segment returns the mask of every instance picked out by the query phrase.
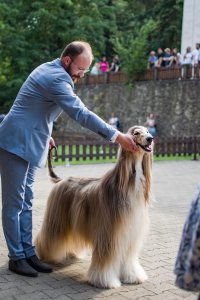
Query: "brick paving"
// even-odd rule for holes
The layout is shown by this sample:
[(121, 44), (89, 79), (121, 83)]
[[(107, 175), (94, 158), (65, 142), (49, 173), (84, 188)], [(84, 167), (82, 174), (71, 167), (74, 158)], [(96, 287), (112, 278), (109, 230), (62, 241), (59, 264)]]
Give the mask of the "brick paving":
[[(123, 284), (119, 289), (99, 289), (92, 286), (87, 283), (86, 275), (90, 262), (91, 257), (88, 254), (83, 260), (79, 259), (68, 259), (60, 262), (53, 266), (55, 271), (50, 274), (43, 274), (41, 272), (37, 278), (30, 278), (17, 275), (8, 270), (7, 246), (5, 242), (1, 225), (0, 226), (0, 299), (7, 300), (37, 300), (41, 299), (74, 300), (94, 299), (121, 300), (125, 300), (129, 299), (134, 300), (172, 300), (177, 299), (197, 300), (197, 294), (181, 290), (174, 285), (174, 278), (173, 270), (181, 235), (187, 212), (193, 195), (200, 178), (200, 161), (166, 161), (164, 162), (154, 162), (153, 169), (153, 191), (156, 201), (150, 209), (150, 218), (151, 222), (150, 233), (143, 247), (141, 255), (141, 262), (149, 277), (147, 281), (139, 285), (133, 285)], [(47, 176), (47, 169), (38, 169), (35, 187), (35, 196), (33, 210), (33, 233), (34, 237), (41, 225), (47, 197), (52, 185)], [(84, 165), (58, 166), (54, 169), (60, 177), (65, 178), (70, 175), (93, 176), (101, 176), (112, 167), (112, 164), (101, 164), (99, 165)]]

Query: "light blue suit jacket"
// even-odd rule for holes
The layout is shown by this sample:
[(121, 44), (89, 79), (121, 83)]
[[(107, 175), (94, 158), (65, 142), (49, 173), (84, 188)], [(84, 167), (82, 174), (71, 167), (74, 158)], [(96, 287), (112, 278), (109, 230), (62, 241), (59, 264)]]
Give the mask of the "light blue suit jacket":
[(73, 91), (74, 85), (72, 79), (62, 66), (60, 58), (53, 61), (43, 64), (36, 68), (29, 76), (21, 88), (11, 109), (0, 125), (0, 147), (23, 158), (25, 160), (38, 167), (43, 167), (46, 161), (48, 150), (50, 137), (52, 132), (52, 123), (60, 114), (63, 110), (73, 119), (78, 122), (81, 126), (89, 129), (109, 141), (116, 131), (114, 128), (106, 123), (93, 113), (86, 108), (78, 96), (75, 95)]

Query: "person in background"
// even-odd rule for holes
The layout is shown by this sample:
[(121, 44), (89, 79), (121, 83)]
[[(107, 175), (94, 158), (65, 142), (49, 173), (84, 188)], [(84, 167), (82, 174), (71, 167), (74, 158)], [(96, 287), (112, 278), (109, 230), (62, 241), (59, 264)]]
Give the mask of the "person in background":
[(154, 137), (156, 132), (155, 121), (154, 117), (154, 113), (151, 113), (145, 124), (146, 127), (147, 125), (147, 128), (150, 134)]
[(172, 64), (177, 67), (182, 65), (183, 64), (182, 57), (180, 53), (177, 48), (174, 48), (172, 51)]
[(2, 122), (5, 117), (5, 114), (0, 114), (0, 124)]
[(118, 128), (118, 119), (119, 118), (115, 117), (115, 113), (113, 112), (110, 119), (109, 120), (109, 124), (116, 129)]
[(118, 72), (119, 70), (119, 64), (120, 64), (118, 60), (117, 61), (117, 57), (116, 59), (114, 56), (113, 61), (109, 70), (110, 71), (114, 72)]
[(158, 50), (158, 55), (157, 56), (158, 60), (156, 66), (157, 67), (164, 67), (165, 65), (165, 61), (164, 63), (163, 59), (165, 55), (165, 54), (161, 48), (158, 48), (157, 52)]
[(196, 49), (192, 52), (193, 56), (193, 58), (194, 66), (198, 66), (199, 60), (199, 54), (200, 50), (199, 43), (196, 43)]
[(165, 67), (167, 67), (167, 68), (171, 66), (173, 61), (173, 60), (170, 48), (167, 48), (163, 51), (165, 51), (165, 56), (164, 54), (163, 60), (165, 63)]
[(100, 68), (100, 72), (103, 73), (109, 71), (109, 64), (107, 60), (106, 62), (106, 58), (104, 55), (102, 58), (102, 61), (99, 62)]
[(155, 52), (153, 51), (151, 51), (147, 66), (147, 69), (152, 68), (155, 66), (155, 63), (158, 59), (156, 55), (155, 57)]
[(119, 59), (119, 57), (117, 53), (114, 57), (117, 61), (118, 66), (119, 64), (119, 69), (117, 70), (120, 70), (120, 66), (121, 62)]
[(98, 75), (99, 73), (99, 63), (95, 63), (93, 67), (92, 68), (90, 73), (93, 75)]
[(186, 50), (186, 54), (184, 55), (184, 59), (183, 64), (187, 64), (192, 65), (192, 63), (193, 55), (191, 51), (191, 47), (187, 47)]

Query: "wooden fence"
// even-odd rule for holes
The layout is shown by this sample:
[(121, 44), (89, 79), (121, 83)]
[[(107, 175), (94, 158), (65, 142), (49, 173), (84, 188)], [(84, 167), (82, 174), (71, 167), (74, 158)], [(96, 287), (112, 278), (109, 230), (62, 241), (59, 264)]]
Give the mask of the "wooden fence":
[(200, 137), (186, 137), (182, 138), (159, 138), (155, 139), (154, 154), (158, 157), (159, 155), (163, 156), (168, 155), (166, 156), (174, 155), (172, 156), (179, 155), (177, 156), (185, 155), (183, 156), (190, 155), (188, 156), (194, 155), (194, 159), (196, 160), (197, 153), (198, 154), (200, 154)]
[[(75, 159), (78, 162), (81, 158), (84, 162), (88, 158), (92, 161), (95, 157), (98, 161), (101, 156), (103, 160), (107, 158), (111, 159), (117, 156), (118, 144), (116, 143), (112, 144), (105, 141), (87, 141), (69, 142), (62, 140), (62, 141), (55, 139), (55, 142), (58, 148), (58, 155), (56, 160), (61, 159), (62, 161)], [(200, 137), (187, 137), (182, 138), (155, 138), (154, 153), (157, 157), (161, 155), (162, 156), (179, 155), (177, 156), (185, 155), (183, 156), (189, 155), (189, 156), (193, 155), (193, 159), (196, 160), (197, 154), (200, 154)]]
[(55, 143), (58, 148), (58, 155), (56, 160), (54, 161), (58, 161), (59, 158), (63, 161), (67, 160), (68, 158), (70, 162), (72, 159), (76, 159), (76, 162), (83, 158), (84, 162), (88, 157), (92, 161), (95, 157), (98, 161), (101, 156), (104, 159), (108, 158), (111, 159), (117, 155), (118, 144), (116, 143), (109, 143), (105, 141), (84, 141), (72, 142), (60, 141), (55, 139)]
[[(177, 67), (170, 67), (168, 68), (164, 67), (156, 68), (156, 67), (148, 70), (144, 73), (137, 76), (137, 81), (160, 80), (176, 79), (178, 80), (185, 79), (183, 80), (190, 79), (199, 79), (200, 77), (200, 70), (199, 66), (191, 67), (193, 66), (187, 65), (183, 65), (185, 66)], [(116, 73), (111, 72), (107, 72), (102, 74), (97, 75), (93, 75), (89, 73), (86, 73), (83, 78), (78, 79), (75, 85), (82, 85), (99, 84), (114, 83), (123, 82), (127, 80), (127, 75), (122, 71), (120, 71)]]

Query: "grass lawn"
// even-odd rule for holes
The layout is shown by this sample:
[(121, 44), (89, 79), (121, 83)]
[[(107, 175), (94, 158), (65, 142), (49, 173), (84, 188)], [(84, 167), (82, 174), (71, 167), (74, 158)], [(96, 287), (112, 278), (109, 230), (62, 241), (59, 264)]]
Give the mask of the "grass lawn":
[[(71, 162), (70, 160), (69, 163), (70, 165), (83, 164), (90, 164), (109, 163), (114, 163), (116, 162), (116, 158), (113, 156), (111, 160), (109, 157), (106, 157), (106, 159), (103, 159), (103, 157), (100, 157), (97, 161), (97, 159), (95, 156), (91, 161), (88, 156), (84, 161), (83, 158), (79, 158), (79, 161), (76, 160), (76, 158), (73, 158)], [(161, 156), (157, 157), (154, 154), (154, 161), (160, 161), (179, 160), (189, 160), (193, 159), (193, 155), (189, 156), (190, 155), (183, 156), (185, 155), (177, 156), (179, 155), (173, 156), (174, 155), (167, 156), (165, 155), (164, 157), (160, 155)], [(59, 161), (52, 160), (53, 165), (66, 165), (67, 161), (63, 161), (60, 159), (57, 160)], [(60, 155), (62, 154), (62, 150), (61, 146), (58, 146), (58, 154)], [(69, 154), (69, 148), (67, 145), (65, 148), (65, 153), (68, 154)], [(74, 154), (76, 153), (76, 149), (75, 146), (73, 146), (72, 151), (73, 155)], [(80, 146), (80, 154), (83, 154), (83, 148), (84, 147)], [(88, 155), (90, 150), (88, 146), (86, 149), (86, 152)], [(96, 153), (96, 148), (94, 145), (93, 149), (93, 153)], [(109, 149), (107, 146), (106, 151), (108, 154)], [(200, 159), (200, 155), (197, 155), (197, 159)], [(100, 149), (100, 153), (102, 150), (103, 149)]]

